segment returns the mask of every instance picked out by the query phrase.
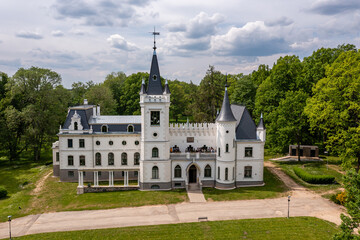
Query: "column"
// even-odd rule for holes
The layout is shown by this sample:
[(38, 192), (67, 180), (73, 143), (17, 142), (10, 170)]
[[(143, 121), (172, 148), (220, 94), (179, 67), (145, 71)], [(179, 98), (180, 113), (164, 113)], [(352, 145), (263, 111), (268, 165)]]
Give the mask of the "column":
[(83, 187), (83, 171), (78, 171), (78, 187)]
[(114, 174), (113, 176), (114, 172), (113, 171), (109, 171), (109, 186), (112, 187), (114, 186)]
[(124, 186), (128, 186), (128, 171), (124, 171)]
[(140, 171), (138, 171), (138, 186), (140, 186)]
[(94, 171), (94, 187), (98, 187), (99, 186), (98, 171)]

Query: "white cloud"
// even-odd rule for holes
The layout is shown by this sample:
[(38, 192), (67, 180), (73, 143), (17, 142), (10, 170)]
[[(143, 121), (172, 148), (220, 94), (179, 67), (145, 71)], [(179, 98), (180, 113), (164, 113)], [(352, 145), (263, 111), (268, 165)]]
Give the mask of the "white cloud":
[(312, 49), (315, 49), (321, 46), (321, 40), (320, 42), (319, 38), (312, 38), (307, 41), (301, 42), (294, 42), (294, 43), (290, 45), (292, 49), (296, 51), (300, 51)]
[(213, 53), (217, 55), (240, 56), (266, 56), (289, 51), (289, 43), (285, 38), (283, 33), (284, 29), (280, 28), (269, 27), (265, 25), (263, 21), (257, 21), (255, 22), (248, 22), (242, 28), (232, 27), (225, 35), (219, 35), (212, 37), (211, 45)]
[(37, 32), (25, 31), (21, 30), (23, 31), (20, 31), (16, 33), (16, 37), (30, 39), (41, 39), (44, 37)]
[(115, 35), (111, 35), (108, 39), (107, 37), (107, 41), (111, 46), (111, 47), (126, 51), (133, 51), (137, 49), (136, 45), (132, 43), (125, 40), (125, 38), (118, 34), (113, 34)]
[(52, 36), (56, 37), (60, 37), (64, 36), (64, 33), (63, 32), (59, 30), (56, 30), (51, 32)]

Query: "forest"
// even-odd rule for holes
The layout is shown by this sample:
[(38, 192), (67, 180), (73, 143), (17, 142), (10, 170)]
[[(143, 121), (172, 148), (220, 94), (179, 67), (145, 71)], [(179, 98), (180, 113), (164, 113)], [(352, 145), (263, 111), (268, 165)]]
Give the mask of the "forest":
[[(360, 89), (360, 53), (354, 45), (347, 44), (332, 48), (321, 48), (315, 51), (309, 56), (302, 59), (295, 55), (281, 57), (270, 67), (266, 65), (259, 65), (258, 69), (249, 74), (226, 74), (216, 70), (215, 66), (210, 66), (198, 85), (175, 79), (168, 79), (171, 95), (170, 116), (173, 122), (183, 122), (188, 120), (192, 122), (214, 122), (217, 113), (221, 106), (226, 80), (229, 86), (228, 90), (231, 103), (246, 105), (256, 124), (262, 112), (267, 130), (266, 150), (273, 153), (287, 153), (289, 144), (318, 145), (322, 152), (326, 150), (335, 155), (339, 155), (360, 165), (360, 129), (359, 125), (360, 109), (359, 93)], [(59, 127), (65, 120), (68, 107), (82, 104), (84, 99), (88, 99), (89, 104), (101, 105), (102, 115), (127, 115), (140, 114), (139, 93), (142, 79), (148, 80), (148, 73), (140, 72), (128, 75), (121, 71), (109, 73), (102, 83), (86, 82), (74, 82), (70, 90), (61, 86), (61, 76), (50, 69), (32, 67), (27, 69), (21, 68), (12, 76), (0, 71), (0, 153), (10, 161), (16, 160), (25, 152), (31, 153), (34, 161), (40, 161), (42, 150), (51, 148), (51, 143), (56, 140)]]

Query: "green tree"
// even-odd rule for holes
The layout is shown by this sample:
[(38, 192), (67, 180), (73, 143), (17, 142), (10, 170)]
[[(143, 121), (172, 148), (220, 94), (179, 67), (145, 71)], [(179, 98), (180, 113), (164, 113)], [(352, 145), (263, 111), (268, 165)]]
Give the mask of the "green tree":
[(174, 119), (175, 119), (176, 123), (180, 117), (181, 118), (185, 112), (187, 105), (185, 93), (185, 87), (184, 87), (186, 83), (178, 81), (179, 80), (175, 80), (173, 81), (168, 81), (170, 92), (171, 90), (171, 98), (170, 113), (170, 117)]
[(252, 114), (254, 110), (255, 106), (256, 86), (253, 81), (251, 77), (252, 76), (247, 75), (239, 74), (232, 77), (236, 79), (232, 85), (234, 86), (231, 95), (230, 99), (232, 103), (238, 103), (246, 106), (250, 113)]
[[(138, 73), (128, 76), (125, 81), (123, 87), (123, 93), (120, 98), (120, 100), (121, 108), (124, 114), (129, 115), (141, 115), (139, 102), (140, 101), (139, 94), (141, 88), (142, 80), (143, 79), (145, 80), (145, 84), (147, 85), (149, 74), (147, 73), (138, 72)], [(163, 84), (164, 83), (164, 79), (161, 79)]]
[(116, 102), (114, 98), (111, 90), (103, 84), (97, 84), (93, 86), (85, 93), (86, 100), (87, 99), (89, 103), (89, 104), (98, 105), (100, 105), (101, 109), (101, 114), (104, 115), (115, 115), (116, 113)]
[(201, 81), (196, 93), (192, 96), (195, 100), (193, 104), (190, 106), (192, 110), (193, 117), (196, 122), (201, 122), (205, 121), (208, 122), (212, 122), (215, 120), (217, 111), (220, 109), (222, 103), (223, 93), (224, 93), (225, 77), (220, 71), (216, 71), (214, 66), (209, 66), (205, 76)]
[(310, 124), (313, 129), (320, 129), (328, 136), (327, 141), (328, 148), (333, 152), (342, 156), (345, 164), (349, 167), (354, 158), (357, 164), (358, 171), (360, 167), (360, 128), (359, 124), (360, 114), (360, 99), (359, 95), (360, 89), (360, 52), (350, 51), (343, 53), (336, 59), (332, 65), (326, 68), (326, 77), (320, 80), (313, 89), (314, 95), (308, 102), (305, 111), (310, 120)]
[[(306, 101), (308, 97), (307, 93), (300, 90), (295, 92), (291, 91), (286, 92), (285, 98), (281, 99), (279, 105), (276, 110), (271, 113), (271, 117), (272, 121), (268, 126), (268, 133), (267, 144), (276, 152), (286, 152), (289, 144), (297, 144), (298, 146), (303, 143), (303, 138), (307, 136), (309, 126), (306, 115), (304, 113), (304, 109), (306, 105)], [(298, 159), (300, 162), (300, 154)]]
[(265, 81), (265, 80), (270, 74), (270, 70), (268, 65), (262, 64), (260, 64), (257, 70), (252, 72), (251, 75), (252, 82), (256, 84), (258, 86)]
[(346, 197), (345, 206), (349, 215), (341, 214), (341, 218), (342, 222), (340, 226), (341, 231), (334, 236), (333, 240), (351, 240), (360, 239), (360, 235), (354, 234), (354, 229), (358, 229), (360, 225), (360, 173), (353, 170), (348, 171), (344, 177), (343, 183), (345, 188), (346, 193)]
[[(49, 140), (56, 133), (57, 129), (63, 118), (68, 106), (68, 100), (70, 96), (66, 95), (67, 92), (64, 88), (60, 87), (61, 79), (60, 75), (49, 69), (45, 69), (34, 67), (28, 69), (20, 68), (9, 81), (7, 85), (8, 91), (5, 113), (7, 124), (12, 129), (13, 137), (19, 139), (22, 134), (25, 141), (25, 145), (33, 149), (34, 160), (37, 161), (40, 159), (41, 149)], [(12, 151), (17, 152), (19, 141), (12, 141), (13, 143), (17, 142)]]
[(121, 104), (120, 100), (122, 95), (124, 94), (123, 91), (123, 86), (126, 79), (126, 74), (123, 72), (111, 72), (113, 73), (107, 75), (105, 80), (104, 82), (104, 86), (108, 87), (112, 92), (113, 97), (115, 100), (117, 104), (117, 106), (116, 110), (117, 114), (122, 115), (124, 114), (122, 107), (121, 109)]

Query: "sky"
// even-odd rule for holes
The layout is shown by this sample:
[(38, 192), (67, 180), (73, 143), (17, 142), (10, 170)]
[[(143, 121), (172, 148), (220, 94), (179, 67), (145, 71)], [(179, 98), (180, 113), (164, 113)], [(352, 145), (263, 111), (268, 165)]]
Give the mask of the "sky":
[(360, 0), (354, 0), (237, 0), (183, 0), (179, 1), (161, 0), (16, 0), (8, 1), (2, 0), (0, 4), (0, 70), (11, 76), (21, 67), (26, 68), (33, 66), (52, 69), (62, 76), (62, 84), (69, 89), (74, 82), (93, 81), (97, 83), (103, 82), (106, 76), (112, 72), (124, 71), (127, 75), (139, 72), (149, 72), (153, 48), (153, 37), (150, 33), (155, 29), (160, 33), (156, 41), (161, 76), (167, 79), (199, 83), (204, 76), (209, 65), (214, 65), (216, 70), (229, 74), (250, 73), (261, 64), (267, 64), (271, 67), (280, 56), (295, 54), (301, 58), (311, 55), (314, 50), (323, 47), (336, 47), (340, 44), (350, 43), (360, 47)]

